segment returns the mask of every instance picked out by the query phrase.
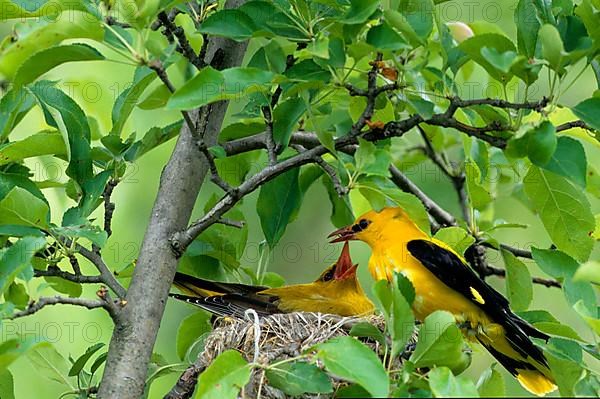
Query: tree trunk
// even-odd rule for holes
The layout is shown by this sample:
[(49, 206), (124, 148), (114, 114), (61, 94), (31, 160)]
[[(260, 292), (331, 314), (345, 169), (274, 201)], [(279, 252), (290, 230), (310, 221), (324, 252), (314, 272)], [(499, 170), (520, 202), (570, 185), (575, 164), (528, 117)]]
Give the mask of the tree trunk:
[[(168, 294), (178, 262), (169, 244), (169, 237), (175, 232), (186, 228), (198, 194), (208, 170), (206, 161), (198, 149), (189, 129), (184, 125), (181, 131), (175, 148), (170, 159), (162, 172), (159, 189), (131, 283), (126, 296), (127, 303), (123, 309), (123, 314), (112, 335), (105, 369), (98, 393), (98, 398), (109, 399), (133, 399), (142, 396), (148, 367)], [(206, 60), (215, 68), (222, 69), (240, 65), (247, 45), (222, 38), (211, 38), (207, 49)], [(205, 134), (204, 139), (208, 146), (215, 144), (227, 109), (227, 102), (219, 102), (193, 112), (194, 120)], [(225, 8), (237, 8), (244, 0), (228, 0)]]

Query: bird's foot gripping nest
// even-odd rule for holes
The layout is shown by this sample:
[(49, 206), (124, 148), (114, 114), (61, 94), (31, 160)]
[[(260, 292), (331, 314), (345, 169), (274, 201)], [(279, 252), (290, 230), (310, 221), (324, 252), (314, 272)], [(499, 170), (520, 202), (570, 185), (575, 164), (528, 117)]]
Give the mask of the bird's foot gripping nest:
[[(216, 357), (228, 349), (238, 350), (247, 361), (263, 366), (304, 355), (314, 346), (335, 337), (349, 336), (353, 326), (359, 323), (370, 323), (383, 332), (385, 327), (385, 321), (381, 316), (355, 317), (343, 317), (332, 315), (309, 313), (290, 313), (288, 314), (277, 314), (254, 320), (252, 317), (248, 320), (229, 318), (221, 318), (216, 321), (214, 331), (205, 339), (205, 346), (197, 361), (182, 375), (176, 386), (165, 398), (170, 399), (182, 399), (191, 397), (199, 374), (206, 367), (211, 364)], [(269, 379), (265, 377), (264, 368), (254, 366), (249, 383), (241, 390), (244, 397), (257, 397), (259, 390), (262, 398), (287, 398), (286, 394), (281, 390), (269, 385)], [(382, 357), (385, 351), (382, 344), (374, 339), (361, 338), (359, 339)], [(346, 383), (330, 376), (335, 391)], [(399, 366), (402, 359), (398, 358), (392, 367)], [(408, 346), (414, 348), (415, 334)], [(328, 397), (320, 393), (319, 398)], [(179, 388), (178, 395), (174, 393)], [(302, 397), (312, 397), (308, 394)]]

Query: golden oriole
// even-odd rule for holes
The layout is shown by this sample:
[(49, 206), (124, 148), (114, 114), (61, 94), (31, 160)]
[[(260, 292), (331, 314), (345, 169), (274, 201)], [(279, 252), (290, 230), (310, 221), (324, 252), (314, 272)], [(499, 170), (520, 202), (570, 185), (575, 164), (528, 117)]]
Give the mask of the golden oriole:
[(444, 242), (431, 238), (416, 225), (401, 207), (387, 207), (378, 212), (370, 211), (358, 218), (353, 225), (337, 230), (330, 235), (334, 242), (360, 240), (368, 244), (373, 250), (369, 261), (369, 270), (375, 279), (391, 279), (393, 271), (401, 272), (413, 283), (416, 294), (413, 308), (416, 318), (422, 320), (435, 310), (444, 310), (453, 314), (457, 323), (468, 338), (479, 341), (527, 390), (537, 395), (543, 395), (557, 389), (543, 353), (532, 341), (530, 337), (548, 340), (549, 336), (538, 330), (512, 312), (507, 299), (478, 277), (463, 258)]
[(261, 316), (278, 313), (285, 313), (301, 311), (334, 314), (342, 316), (350, 316), (371, 314), (374, 310), (374, 305), (366, 296), (356, 276), (357, 265), (352, 264), (347, 243), (336, 263), (326, 269), (314, 282), (306, 284), (290, 285), (277, 288), (272, 288), (234, 283), (216, 282), (197, 278), (177, 272), (173, 284), (188, 295), (170, 294), (171, 297), (196, 305), (216, 315), (225, 316), (243, 317), (246, 309), (253, 309)]

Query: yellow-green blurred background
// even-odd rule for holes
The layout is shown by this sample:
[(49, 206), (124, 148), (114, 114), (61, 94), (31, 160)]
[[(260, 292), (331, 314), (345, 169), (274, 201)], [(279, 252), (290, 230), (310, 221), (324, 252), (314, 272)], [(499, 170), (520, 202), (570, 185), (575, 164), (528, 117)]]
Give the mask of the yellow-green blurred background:
[[(130, 168), (124, 180), (115, 190), (113, 200), (116, 204), (113, 222), (113, 233), (103, 251), (103, 256), (112, 270), (119, 270), (136, 258), (143, 238), (157, 189), (161, 171), (168, 159), (174, 144), (173, 140), (144, 156)], [(340, 246), (328, 244), (325, 237), (334, 228), (329, 220), (330, 206), (325, 189), (316, 183), (306, 195), (298, 218), (289, 227), (270, 259), (269, 270), (282, 274), (289, 283), (305, 282), (317, 276), (324, 266), (336, 259)], [(116, 97), (132, 81), (134, 66), (124, 63), (119, 55), (100, 45), (98, 49), (107, 57), (107, 61), (63, 65), (49, 73), (46, 78), (59, 81), (58, 86), (73, 96), (87, 114), (96, 118), (103, 134), (110, 130), (112, 106)], [(13, 338), (15, 333), (27, 334), (51, 341), (63, 355), (77, 357), (89, 346), (98, 342), (110, 342), (111, 322), (102, 310), (89, 311), (62, 305), (47, 308), (33, 316), (3, 323), (0, 328), (0, 341)], [(466, 0), (448, 2), (439, 6), (443, 20), (482, 21), (494, 25), (512, 38), (516, 35), (513, 14), (516, 1), (478, 1)], [(498, 193), (495, 216), (506, 221), (531, 224), (528, 229), (500, 230), (495, 237), (507, 243), (521, 248), (531, 245), (548, 248), (550, 242), (539, 220), (522, 204), (505, 193)], [(10, 367), (14, 377), (16, 398), (56, 398), (64, 391), (63, 386), (38, 375), (24, 356)], [(584, 339), (593, 340), (592, 334), (566, 303), (560, 290), (535, 285), (533, 302), (530, 309), (547, 309), (562, 322), (573, 327)], [(419, 168), (410, 170), (409, 175), (430, 195), (457, 216), (459, 212), (453, 187), (429, 162)], [(172, 363), (179, 362), (175, 350), (175, 341), (178, 325), (184, 317), (195, 311), (192, 307), (169, 300), (154, 349)], [(258, 245), (263, 238), (255, 208), (257, 192), (245, 199), (242, 206), (249, 225), (249, 242), (241, 262), (242, 266), (256, 268), (258, 261)], [(178, 112), (158, 110), (146, 111), (137, 108), (127, 125), (126, 132), (136, 131), (140, 135), (152, 126), (163, 126), (178, 119)], [(34, 180), (64, 179), (66, 164), (48, 157), (31, 159), (26, 162), (35, 174)], [(591, 71), (586, 71), (562, 98), (562, 104), (575, 105), (581, 98), (588, 98), (597, 86)], [(46, 127), (41, 110), (35, 109), (19, 124), (11, 139), (23, 138)], [(63, 211), (74, 204), (61, 189), (46, 189), (44, 193), (52, 205), (52, 222), (59, 223)], [(364, 243), (353, 243), (351, 250), (353, 258), (360, 263), (360, 277), (367, 290), (372, 282), (366, 267), (370, 251)], [(477, 346), (473, 363), (467, 373), (475, 379), (494, 360)], [(150, 398), (160, 398), (173, 384), (177, 376), (171, 375), (157, 380), (152, 387)], [(600, 170), (600, 145), (584, 141), (587, 159)], [(200, 215), (207, 198), (218, 190), (207, 182), (198, 200), (194, 216)], [(504, 371), (508, 392), (513, 395), (526, 395), (525, 391)], [(486, 89), (486, 82), (481, 80), (482, 73), (476, 69), (465, 88), (474, 87)], [(489, 251), (490, 263), (499, 266), (502, 262), (499, 253)], [(174, 68), (170, 71), (174, 83), (181, 84), (183, 75)], [(504, 287), (503, 279), (489, 278), (490, 282), (503, 293)], [(9, 34), (12, 23), (0, 24), (0, 36)], [(84, 296), (93, 297), (97, 287), (89, 286), (84, 289)], [(594, 214), (600, 213), (600, 201), (591, 197)], [(543, 82), (535, 86), (539, 97), (547, 90)], [(410, 133), (403, 140), (407, 146), (417, 137)], [(258, 43), (250, 45), (246, 59), (256, 50)], [(52, 295), (51, 290), (42, 287), (38, 295)], [(36, 292), (37, 282), (29, 282), (30, 292)], [(538, 269), (531, 263), (532, 274), (541, 275)], [(495, 95), (493, 88), (483, 94)], [(230, 108), (240, 110), (239, 102)], [(94, 271), (89, 265), (84, 265), (88, 272)], [(591, 257), (598, 259), (598, 249)], [(96, 217), (102, 217), (102, 213), (97, 211)], [(156, 81), (148, 92), (157, 86)]]

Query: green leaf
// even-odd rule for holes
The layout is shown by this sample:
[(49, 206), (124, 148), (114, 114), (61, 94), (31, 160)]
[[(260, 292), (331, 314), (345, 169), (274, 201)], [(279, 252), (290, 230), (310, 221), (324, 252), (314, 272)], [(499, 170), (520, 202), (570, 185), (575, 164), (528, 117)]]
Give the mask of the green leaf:
[(31, 347), (35, 345), (35, 337), (28, 335), (23, 338), (18, 338), (10, 339), (0, 343), (0, 371), (5, 371), (9, 365), (17, 359), (22, 355), (26, 353)]
[(528, 132), (529, 137), (528, 146), (528, 156), (533, 163), (539, 166), (547, 164), (550, 160), (557, 147), (556, 129), (553, 124), (548, 121), (544, 121), (539, 125)]
[(417, 0), (411, 3), (406, 2), (405, 7), (401, 7), (402, 14), (410, 25), (417, 36), (421, 39), (421, 43), (425, 43), (427, 39), (433, 30), (434, 18), (436, 12), (433, 0)]
[(369, 392), (373, 397), (387, 397), (389, 392), (389, 380), (381, 361), (373, 351), (363, 344), (351, 337), (337, 337), (314, 347), (317, 352), (316, 357), (322, 361), (328, 371), (345, 380), (359, 384)]
[(306, 103), (300, 98), (293, 98), (287, 100), (276, 107), (273, 112), (273, 138), (276, 144), (283, 146), (284, 148), (288, 145), (293, 130), (300, 118), (306, 112)]
[(593, 129), (600, 132), (600, 113), (598, 113), (598, 109), (600, 109), (600, 98), (594, 97), (585, 100), (579, 103), (573, 108), (571, 109), (576, 116), (582, 120)]
[(582, 191), (574, 186), (564, 178), (551, 172), (540, 169), (532, 165), (524, 179), (524, 189), (534, 209), (538, 212), (546, 230), (556, 246), (560, 249), (584, 262), (588, 258), (593, 246), (593, 239), (590, 234), (594, 231), (595, 220), (590, 208), (590, 204)]
[(378, 211), (387, 206), (398, 206), (405, 210), (407, 214), (411, 215), (411, 218), (416, 225), (427, 234), (430, 232), (430, 227), (428, 214), (420, 200), (413, 195), (400, 191), (394, 184), (380, 176), (363, 176), (358, 180), (361, 194), (367, 198), (374, 210)]
[(44, 277), (44, 279), (48, 284), (50, 288), (60, 293), (68, 295), (70, 297), (80, 297), (82, 293), (82, 284), (66, 280), (59, 277)]
[(459, 44), (458, 49), (465, 53), (475, 62), (480, 65), (495, 79), (500, 82), (507, 82), (510, 78), (510, 74), (500, 70), (497, 68), (483, 55), (481, 50), (485, 47), (489, 49), (493, 49), (497, 54), (503, 54), (507, 52), (515, 52), (516, 50), (512, 41), (505, 36), (495, 33), (486, 33), (471, 37)]
[(108, 353), (109, 352), (105, 352), (105, 353), (100, 354), (96, 359), (92, 365), (90, 371), (92, 372), (90, 373), (95, 373), (98, 369), (106, 360)]
[(257, 203), (257, 210), (261, 223), (262, 229), (268, 244), (271, 249), (277, 244), (283, 235), (291, 219), (300, 207), (301, 194), (298, 182), (299, 168), (295, 168), (280, 175), (261, 187)]
[(513, 62), (516, 58), (517, 54), (513, 51), (508, 51), (500, 53), (494, 48), (483, 47), (481, 50), (481, 54), (483, 55), (490, 64), (500, 71), (507, 74), (510, 72)]
[(355, 219), (348, 196), (340, 197), (336, 191), (331, 180), (328, 176), (323, 176), (322, 181), (326, 188), (332, 207), (331, 216), (330, 218), (333, 225), (338, 228), (351, 224)]
[(546, 356), (549, 366), (552, 371), (561, 396), (570, 397), (574, 397), (574, 388), (576, 384), (582, 377), (584, 370), (581, 364), (582, 355), (580, 346), (573, 342), (555, 338), (551, 338), (548, 345), (549, 351), (546, 352)]
[(60, 156), (67, 154), (65, 143), (61, 134), (56, 131), (43, 131), (25, 138), (22, 140), (10, 142), (0, 148), (0, 165), (16, 162), (32, 157), (50, 154)]
[(435, 234), (434, 237), (435, 238), (446, 243), (459, 254), (464, 254), (467, 248), (471, 246), (475, 241), (474, 237), (470, 234), (464, 229), (460, 227), (454, 226), (439, 229)]
[(180, 88), (172, 95), (167, 104), (167, 109), (185, 110), (186, 109), (196, 108), (216, 101), (225, 100), (238, 99), (249, 94), (268, 90), (270, 83), (274, 76), (272, 72), (262, 70), (255, 68), (246, 68), (240, 67), (230, 68), (223, 71), (218, 71), (210, 67), (204, 67), (199, 73)]
[(285, 363), (280, 365), (275, 368), (267, 368), (266, 375), (269, 381), (269, 385), (279, 389), (288, 395), (297, 396), (306, 393), (329, 393), (334, 390), (328, 375), (316, 366), (305, 362), (294, 362), (292, 363)]
[(73, 364), (69, 371), (68, 376), (76, 376), (82, 371), (86, 364), (93, 355), (106, 344), (102, 343), (98, 343), (87, 348), (86, 352), (77, 359)]
[(561, 67), (562, 55), (564, 51), (563, 43), (559, 33), (555, 26), (549, 24), (545, 24), (539, 29), (538, 37), (541, 43), (542, 53), (543, 58), (548, 62), (551, 68), (557, 72), (559, 71)]
[(400, 34), (399, 34), (386, 23), (381, 24), (373, 27), (367, 32), (366, 43), (371, 45), (380, 50), (398, 50), (410, 48), (410, 45), (404, 40)]
[(179, 133), (183, 124), (182, 120), (161, 128), (159, 127), (154, 127), (148, 130), (144, 135), (142, 139), (134, 143), (124, 154), (125, 159), (131, 162), (136, 160), (148, 152), (162, 144), (177, 136)]
[(488, 188), (483, 185), (488, 182), (482, 179), (480, 170), (477, 163), (471, 161), (465, 163), (466, 185), (467, 191), (469, 195), (469, 199), (472, 205), (476, 209), (482, 210), (485, 208), (492, 202), (493, 198)]
[(438, 367), (431, 370), (428, 375), (429, 379), (429, 384), (434, 397), (440, 397), (444, 398), (451, 397), (461, 397), (465, 398), (470, 397), (479, 397), (478, 392), (473, 382), (466, 377), (455, 377), (448, 367)]
[(497, 397), (506, 397), (506, 391), (504, 379), (503, 375), (495, 369), (495, 363), (490, 368), (486, 369), (481, 375), (477, 383), (477, 387), (480, 397), (486, 398)]
[(21, 187), (15, 186), (10, 191), (0, 202), (0, 218), (3, 224), (8, 224), (33, 227), (43, 229), (47, 229), (49, 220), (49, 208), (46, 202), (45, 202)]
[(8, 370), (0, 371), (0, 398), (5, 399), (15, 399), (14, 388), (14, 383), (12, 373)]
[(45, 49), (34, 54), (23, 63), (17, 71), (13, 83), (15, 87), (17, 87), (31, 83), (44, 73), (63, 63), (79, 61), (93, 61), (106, 59), (96, 49), (86, 44), (80, 43), (75, 44), (61, 45)]
[(163, 108), (167, 103), (172, 93), (164, 84), (160, 84), (149, 93), (144, 99), (137, 103), (137, 107), (144, 110), (151, 110)]
[(64, 236), (75, 239), (84, 238), (88, 240), (100, 248), (103, 248), (108, 238), (107, 233), (98, 226), (87, 223), (83, 225), (72, 225), (61, 227), (53, 227), (52, 231), (55, 235)]
[(145, 89), (153, 82), (157, 75), (153, 70), (145, 66), (141, 66), (135, 69), (133, 82), (119, 94), (113, 106), (111, 117), (112, 123), (111, 135), (121, 136), (125, 123), (136, 106)]
[(586, 187), (587, 164), (585, 151), (582, 145), (579, 141), (569, 137), (562, 136), (558, 138), (556, 149), (547, 163), (541, 166), (545, 169), (565, 177), (582, 188)]
[(420, 327), (418, 338), (417, 345), (409, 360), (414, 363), (416, 367), (446, 366), (451, 368), (463, 361), (462, 356), (463, 341), (462, 334), (457, 326), (453, 316), (449, 313), (444, 311), (436, 311), (428, 316)]
[(286, 56), (283, 50), (276, 40), (271, 40), (267, 45), (258, 49), (254, 54), (252, 58), (248, 63), (247, 67), (253, 67), (277, 73), (283, 73), (286, 68)]
[(0, 115), (0, 142), (4, 142), (5, 139), (16, 125), (20, 122), (27, 112), (32, 108), (35, 103), (34, 99), (27, 91), (22, 88), (18, 89), (14, 88), (4, 94), (2, 98), (0, 98), (0, 107), (3, 111)]
[(573, 281), (573, 277), (578, 269), (579, 266), (577, 261), (565, 253), (557, 250), (546, 250), (533, 247), (532, 252), (533, 258), (540, 268), (546, 273), (555, 278), (563, 280), (563, 291), (568, 303), (572, 306), (576, 305), (580, 300), (584, 303), (586, 309), (591, 312), (596, 312), (596, 297), (594, 292), (589, 283), (578, 281)]
[(378, 147), (374, 143), (358, 138), (359, 146), (355, 154), (356, 168), (359, 173), (367, 175), (376, 175), (386, 177), (389, 175), (389, 167), (392, 159), (389, 151)]
[(81, 225), (85, 225), (88, 223), (86, 218), (100, 205), (101, 201), (100, 197), (103, 193), (107, 183), (112, 174), (112, 170), (106, 170), (91, 178), (84, 182), (82, 186), (83, 195), (80, 200), (78, 206), (69, 209), (64, 213), (62, 222), (63, 226)]
[(66, 171), (67, 175), (72, 178), (81, 185), (85, 181), (92, 177), (92, 163), (90, 143), (90, 130), (87, 119), (84, 112), (73, 99), (60, 90), (52, 86), (51, 82), (41, 81), (30, 86), (30, 90), (36, 97), (43, 108), (47, 123), (61, 131), (66, 144), (68, 144), (67, 154), (69, 159), (69, 164)]
[(595, 284), (600, 285), (600, 261), (591, 260), (580, 265), (576, 271), (573, 277), (573, 281), (584, 281), (591, 282)]
[(349, 331), (349, 335), (355, 337), (363, 337), (372, 339), (378, 342), (383, 346), (387, 345), (386, 344), (386, 339), (384, 334), (377, 327), (370, 323), (366, 322), (360, 322), (352, 326), (351, 330)]
[(70, 6), (64, 5), (63, 11), (55, 18), (38, 18), (34, 20), (28, 20), (18, 25), (14, 34), (7, 37), (0, 51), (0, 73), (9, 79), (13, 79), (18, 70), (29, 57), (42, 50), (53, 46), (67, 39), (81, 39), (86, 38), (101, 41), (103, 37), (103, 31), (99, 20), (87, 13), (75, 10)]
[(16, 308), (21, 309), (25, 309), (29, 302), (30, 298), (24, 285), (17, 283), (13, 281), (10, 285), (8, 289), (4, 294), (5, 300), (14, 304)]
[(522, 311), (527, 309), (531, 303), (533, 296), (533, 289), (531, 277), (527, 266), (510, 252), (506, 250), (502, 249), (501, 252), (504, 262), (506, 271), (506, 288), (511, 307), (514, 311)]
[(386, 320), (386, 326), (392, 340), (392, 351), (391, 356), (394, 357), (401, 353), (412, 336), (414, 329), (415, 320), (409, 303), (400, 290), (398, 286), (398, 274), (394, 273), (393, 283), (386, 280), (379, 280), (373, 287), (373, 292), (379, 308), (382, 312)]
[(240, 353), (234, 350), (227, 350), (219, 355), (203, 373), (199, 377), (196, 391), (194, 399), (233, 399), (237, 398), (240, 391), (250, 379), (251, 368), (243, 358)]
[(525, 56), (529, 59), (534, 59), (538, 34), (540, 26), (536, 13), (534, 2), (527, 0), (519, 0), (515, 11), (514, 18), (517, 28), (517, 40), (519, 53)]
[(237, 41), (243, 41), (253, 36), (253, 34), (256, 29), (254, 22), (247, 14), (239, 10), (233, 9), (224, 9), (216, 12), (212, 14), (202, 22), (199, 31), (206, 34), (227, 37)]
[(209, 313), (202, 311), (198, 311), (187, 317), (182, 321), (177, 331), (176, 348), (178, 357), (183, 360), (189, 347), (201, 336), (205, 333), (211, 330), (210, 320), (211, 316)]
[(407, 38), (411, 45), (415, 47), (424, 44), (424, 42), (411, 25), (404, 14), (394, 10), (389, 9), (384, 11), (385, 20), (394, 28), (403, 34), (403, 36)]
[(71, 388), (74, 389), (67, 374), (70, 368), (67, 361), (55, 348), (50, 342), (41, 342), (25, 354), (35, 368), (36, 372), (49, 379)]
[(379, 5), (379, 0), (350, 0), (350, 7), (344, 17), (339, 21), (346, 24), (360, 24), (365, 22), (377, 9)]

